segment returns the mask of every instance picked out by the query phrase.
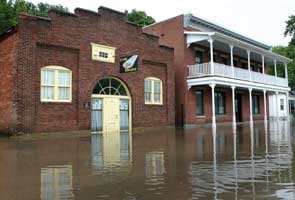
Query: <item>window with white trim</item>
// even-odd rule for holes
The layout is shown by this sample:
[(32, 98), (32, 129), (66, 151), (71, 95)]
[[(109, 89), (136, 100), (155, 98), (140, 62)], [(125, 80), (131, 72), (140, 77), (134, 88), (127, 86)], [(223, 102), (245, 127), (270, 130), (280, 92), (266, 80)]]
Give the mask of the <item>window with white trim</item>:
[(72, 72), (68, 69), (63, 67), (55, 66), (50, 66), (46, 67), (41, 68), (41, 90), (40, 97), (42, 102), (71, 102), (72, 98)]
[(283, 111), (284, 109), (284, 99), (280, 99), (280, 110)]
[(145, 100), (145, 104), (162, 104), (163, 93), (162, 92), (162, 82), (160, 79), (152, 77), (147, 77), (149, 78), (145, 78), (144, 83)]

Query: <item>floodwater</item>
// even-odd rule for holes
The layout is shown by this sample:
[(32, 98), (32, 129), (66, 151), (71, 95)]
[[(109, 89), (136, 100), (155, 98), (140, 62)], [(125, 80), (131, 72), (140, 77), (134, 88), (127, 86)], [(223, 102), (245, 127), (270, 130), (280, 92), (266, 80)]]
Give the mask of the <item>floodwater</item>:
[(230, 125), (218, 125), (216, 131), (209, 127), (197, 128), (193, 127), (184, 129), (165, 128), (133, 134), (125, 133), (94, 134), (84, 133), (43, 134), (6, 138), (0, 138), (0, 199), (88, 199), (124, 199), (128, 200), (141, 199), (236, 199), (295, 199), (295, 164), (293, 154), (295, 146), (293, 125), (285, 121), (272, 121), (265, 127), (264, 123), (255, 123), (253, 127), (248, 124), (238, 125), (235, 131)]

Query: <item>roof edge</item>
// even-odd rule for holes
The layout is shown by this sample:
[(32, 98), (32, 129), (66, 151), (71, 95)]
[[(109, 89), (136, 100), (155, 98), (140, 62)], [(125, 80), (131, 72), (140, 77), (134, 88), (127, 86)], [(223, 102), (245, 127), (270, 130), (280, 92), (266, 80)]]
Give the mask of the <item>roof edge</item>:
[(12, 25), (14, 26), (11, 26), (6, 29), (2, 32), (0, 34), (0, 41), (3, 39), (5, 39), (5, 36), (9, 37), (9, 34), (14, 34), (17, 30), (17, 25)]
[(250, 38), (251, 37), (248, 37), (236, 32), (217, 24), (206, 19), (206, 20), (195, 16), (191, 14), (187, 14), (187, 15), (191, 15), (190, 21), (188, 22), (187, 22), (189, 27), (190, 22), (195, 21), (200, 23), (204, 25), (209, 27), (210, 28), (216, 29), (218, 31), (223, 32), (232, 37), (234, 37), (243, 41), (247, 42), (252, 43), (252, 44), (265, 49), (270, 50), (272, 46), (268, 45)]
[(250, 43), (248, 43), (242, 40), (240, 40), (231, 36), (229, 36), (219, 32), (210, 32), (192, 31), (184, 31), (185, 36), (186, 35), (190, 34), (197, 35), (207, 35), (208, 37), (217, 36), (221, 37), (222, 38), (228, 39), (232, 41), (237, 41), (239, 43), (243, 44), (247, 46), (254, 46), (250, 48), (255, 48), (256, 50), (254, 51), (261, 51), (267, 54), (270, 54), (278, 58), (282, 58), (280, 59), (285, 60), (281, 62), (285, 62), (289, 63), (292, 62), (292, 59), (289, 58), (282, 55), (278, 54), (274, 52), (270, 49), (264, 49), (258, 46), (254, 45)]
[(144, 29), (155, 25), (160, 24), (164, 22), (168, 21), (181, 16), (185, 16), (182, 14), (178, 15), (177, 15), (173, 17), (171, 17), (167, 19), (162, 20), (149, 25), (142, 27)]

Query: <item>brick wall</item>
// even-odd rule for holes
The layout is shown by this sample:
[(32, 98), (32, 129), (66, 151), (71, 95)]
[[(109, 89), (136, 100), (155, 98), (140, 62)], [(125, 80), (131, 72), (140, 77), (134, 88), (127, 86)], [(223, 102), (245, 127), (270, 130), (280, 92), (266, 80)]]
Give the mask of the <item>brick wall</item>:
[(18, 37), (17, 33), (13, 29), (7, 36), (0, 39), (0, 132), (7, 133), (13, 132), (17, 121), (16, 117), (15, 98), (15, 85), (16, 63), (16, 53)]
[[(189, 91), (188, 95), (187, 108), (188, 109), (187, 113), (186, 124), (197, 124), (212, 123), (212, 103), (211, 88), (208, 86), (202, 86), (200, 87), (192, 87)], [(216, 115), (216, 122), (232, 122), (232, 92), (231, 88), (224, 88), (216, 86), (214, 91), (220, 91), (225, 93), (225, 107), (226, 111), (224, 115)], [(250, 121), (249, 100), (249, 95), (248, 90), (243, 89), (236, 89), (235, 93), (241, 94), (242, 108), (242, 121)], [(196, 89), (202, 89), (204, 93), (204, 115), (199, 117), (196, 113), (196, 95), (195, 93)], [(253, 114), (253, 120), (264, 120), (264, 104), (263, 93), (259, 92), (253, 92), (251, 93), (259, 96), (259, 114)]]
[(174, 48), (174, 54), (175, 76), (175, 85), (178, 87), (175, 87), (175, 101), (176, 123), (177, 125), (181, 124), (182, 120), (182, 114), (185, 119), (186, 111), (184, 108), (186, 103), (185, 99), (186, 95), (186, 75), (187, 75), (185, 62), (185, 50), (187, 49), (185, 43), (185, 37), (183, 33), (183, 15), (180, 15), (165, 21), (144, 28), (143, 31), (147, 33), (155, 35), (159, 37), (160, 44), (166, 45)]
[[(116, 77), (125, 82), (130, 91), (132, 99), (132, 119), (134, 127), (173, 125), (175, 120), (174, 80), (173, 49), (159, 45), (159, 38), (143, 33), (141, 28), (126, 21), (123, 13), (100, 7), (98, 13), (81, 9), (76, 9), (74, 14), (51, 11), (48, 18), (44, 18), (25, 15), (21, 15), (18, 26), (19, 42), (17, 65), (18, 74), (17, 79), (17, 102), (18, 130), (26, 132), (59, 131), (63, 130), (90, 129), (90, 110), (84, 108), (84, 102), (90, 102), (93, 89), (98, 81), (109, 76)], [(49, 65), (59, 65), (72, 70), (73, 86), (73, 99), (71, 103), (40, 103), (40, 72), (41, 68)], [(150, 76), (160, 78), (163, 82), (164, 93), (162, 106), (144, 105), (144, 78)], [(115, 64), (95, 61), (91, 59), (91, 42), (116, 47), (116, 60)], [(138, 54), (140, 58), (138, 72), (119, 74), (119, 56)]]

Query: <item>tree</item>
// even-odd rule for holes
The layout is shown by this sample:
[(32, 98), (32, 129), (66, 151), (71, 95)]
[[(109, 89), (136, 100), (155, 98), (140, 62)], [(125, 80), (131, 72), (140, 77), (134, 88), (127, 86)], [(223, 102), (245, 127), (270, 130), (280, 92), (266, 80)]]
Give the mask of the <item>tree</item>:
[[(286, 26), (284, 34), (286, 36), (291, 36), (291, 41), (290, 41), (288, 46), (276, 46), (272, 48), (272, 51), (281, 55), (289, 58), (293, 60), (288, 64), (288, 73), (289, 87), (294, 88), (295, 88), (295, 16), (293, 15), (292, 14), (286, 22)], [(280, 77), (281, 76), (284, 74), (284, 67), (283, 67), (279, 64), (277, 67), (277, 73)], [(270, 73), (273, 73), (273, 69), (271, 67), (270, 69)]]
[[(295, 46), (291, 45), (290, 45), (286, 47), (282, 46), (277, 46), (272, 48), (272, 51), (276, 53), (289, 58), (293, 61), (288, 64), (288, 73), (289, 87), (294, 88), (295, 88)], [(277, 68), (277, 72), (278, 76), (283, 76), (284, 74), (284, 68), (282, 64), (278, 64)]]
[(51, 9), (68, 12), (68, 8), (64, 7), (60, 5), (52, 5), (45, 3), (39, 3), (36, 5), (30, 2), (28, 2), (24, 0), (0, 0), (0, 34), (8, 28), (17, 24), (18, 22), (18, 18), (19, 14), (23, 12), (34, 15), (41, 16), (47, 16), (48, 11)]
[(133, 9), (129, 14), (128, 12), (127, 17), (128, 21), (132, 22), (136, 24), (137, 24), (142, 27), (152, 24), (156, 22), (154, 18), (150, 16), (149, 16), (143, 11), (138, 11), (135, 9)]
[(291, 45), (295, 46), (295, 15), (292, 15), (288, 17), (290, 18), (286, 21), (286, 28), (284, 34), (286, 36), (288, 35), (292, 37), (290, 42), (290, 46)]

